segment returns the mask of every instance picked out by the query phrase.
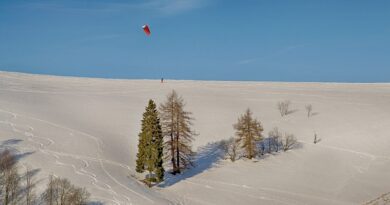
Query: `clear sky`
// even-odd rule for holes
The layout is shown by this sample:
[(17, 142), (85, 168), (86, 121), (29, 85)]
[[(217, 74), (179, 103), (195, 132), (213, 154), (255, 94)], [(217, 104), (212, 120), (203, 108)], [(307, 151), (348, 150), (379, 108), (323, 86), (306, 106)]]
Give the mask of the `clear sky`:
[[(226, 80), (287, 81), (385, 82), (390, 82), (390, 0), (194, 0), (58, 0), (0, 0), (0, 70), (61, 75), (118, 78), (157, 79), (161, 77), (172, 79)], [(150, 24), (152, 35), (148, 38), (142, 31), (142, 24)]]

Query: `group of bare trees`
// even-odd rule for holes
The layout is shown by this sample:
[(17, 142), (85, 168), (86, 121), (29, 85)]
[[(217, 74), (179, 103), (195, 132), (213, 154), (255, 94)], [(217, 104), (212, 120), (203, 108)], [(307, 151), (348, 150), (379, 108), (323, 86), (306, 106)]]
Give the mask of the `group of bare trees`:
[(18, 174), (17, 158), (11, 151), (7, 150), (0, 151), (0, 204), (5, 205), (16, 205), (20, 204), (33, 205), (37, 204), (58, 205), (86, 205), (90, 195), (85, 188), (80, 188), (73, 185), (66, 179), (56, 178), (51, 175), (48, 185), (41, 198), (41, 203), (35, 194), (35, 187), (36, 183), (33, 177), (33, 171), (28, 167), (23, 175)]
[(260, 147), (260, 154), (262, 155), (266, 153), (277, 152), (282, 149), (283, 149), (283, 135), (276, 126), (273, 130), (269, 131), (268, 136), (268, 138), (266, 138), (261, 142)]
[[(278, 101), (277, 108), (282, 117), (287, 115), (293, 112), (293, 111), (290, 110), (291, 101), (287, 100), (279, 102)], [(288, 148), (292, 146), (290, 145), (294, 140), (294, 136), (290, 135), (287, 135), (284, 139), (285, 147), (282, 149), (290, 149)], [(309, 118), (318, 113), (313, 113), (313, 108), (312, 104), (307, 104), (306, 103), (305, 108), (307, 114), (307, 118)], [(314, 145), (322, 140), (316, 136), (318, 135), (315, 133), (314, 133)]]
[(268, 153), (277, 152), (281, 150), (286, 151), (293, 148), (297, 143), (297, 141), (294, 135), (287, 133), (283, 133), (276, 127), (268, 133), (268, 137), (265, 138), (262, 134), (263, 128), (261, 124), (258, 120), (254, 118), (252, 113), (250, 109), (247, 109), (245, 113), (238, 118), (238, 122), (233, 125), (236, 131), (235, 135), (237, 136), (227, 140), (223, 140), (221, 143), (222, 148), (225, 152), (227, 156), (230, 160), (234, 162), (237, 158), (244, 157), (250, 159), (262, 154)]
[[(291, 108), (291, 101), (287, 100), (283, 101), (278, 102), (277, 107), (278, 110), (281, 116), (283, 117), (293, 112), (290, 108)], [(311, 104), (307, 104), (306, 106), (305, 104), (305, 108), (307, 115), (308, 118), (312, 116), (313, 115), (312, 110), (313, 110), (313, 106)]]
[(51, 175), (48, 182), (47, 187), (42, 196), (43, 201), (48, 205), (86, 205), (88, 201), (90, 194), (83, 188), (77, 187), (71, 184), (69, 180), (64, 178), (55, 177)]
[(288, 100), (284, 100), (286, 101), (278, 102), (277, 107), (280, 113), (280, 114), (282, 117), (287, 115), (290, 114), (291, 110), (290, 112), (290, 106), (291, 102)]
[(16, 167), (17, 162), (16, 158), (9, 150), (5, 150), (5, 151), (0, 152), (0, 188), (1, 204), (7, 205), (10, 204), (14, 204), (18, 203), (20, 199), (19, 192), (20, 177), (18, 173), (17, 166)]

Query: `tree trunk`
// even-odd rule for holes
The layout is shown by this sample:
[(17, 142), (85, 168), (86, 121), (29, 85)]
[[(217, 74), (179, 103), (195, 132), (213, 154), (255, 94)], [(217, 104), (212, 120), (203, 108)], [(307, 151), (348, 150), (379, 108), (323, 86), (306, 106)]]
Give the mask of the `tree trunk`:
[(174, 155), (175, 156), (174, 141), (173, 133), (171, 133), (171, 142), (170, 140), (171, 148), (171, 160), (173, 167), (173, 174), (176, 174), (176, 164), (175, 159)]
[(171, 133), (171, 155), (172, 159), (171, 159), (173, 167), (173, 174), (176, 174), (177, 166), (176, 168), (175, 156), (174, 139), (173, 133), (174, 131), (174, 116), (175, 112), (174, 108), (174, 104), (172, 101), (171, 108), (171, 112), (172, 110), (171, 117), (171, 131), (170, 129)]
[[(5, 194), (4, 198), (5, 196), (4, 200), (5, 200), (4, 204), (7, 205), (9, 204), (9, 186), (10, 185), (6, 184)], [(9, 183), (8, 180), (7, 183)]]
[(179, 142), (179, 133), (177, 133), (176, 140), (176, 147), (177, 145), (176, 150), (176, 158), (177, 162), (176, 167), (177, 165), (177, 171), (175, 172), (180, 173), (180, 157)]

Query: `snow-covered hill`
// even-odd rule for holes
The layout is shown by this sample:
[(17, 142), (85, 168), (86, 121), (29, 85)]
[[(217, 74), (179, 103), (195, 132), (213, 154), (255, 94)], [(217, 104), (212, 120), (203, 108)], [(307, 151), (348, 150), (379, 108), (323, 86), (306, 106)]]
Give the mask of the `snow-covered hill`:
[[(122, 80), (60, 77), (0, 72), (0, 146), (18, 150), (21, 166), (30, 166), (36, 169), (41, 189), (45, 186), (47, 175), (52, 174), (69, 178), (74, 184), (86, 187), (92, 194), (92, 199), (110, 204), (224, 204), (361, 204), (390, 191), (390, 84), (295, 83), (184, 81), (169, 80), (162, 84), (157, 80)], [(133, 178), (140, 120), (149, 98), (161, 103), (173, 88), (187, 101), (186, 109), (193, 112), (195, 130), (199, 134), (193, 144), (198, 153), (196, 167), (179, 176), (168, 176), (165, 183), (150, 190)], [(234, 133), (232, 125), (248, 106), (262, 123), (266, 133), (276, 126), (281, 130), (294, 134), (301, 143), (301, 147), (284, 153), (269, 155), (255, 161), (241, 160), (233, 163), (219, 159), (218, 141), (231, 137)], [(294, 113), (282, 118), (275, 107), (278, 101), (291, 100)], [(312, 104), (314, 115), (308, 119), (305, 110), (305, 104)], [(322, 139), (320, 143), (312, 144), (314, 132)]]

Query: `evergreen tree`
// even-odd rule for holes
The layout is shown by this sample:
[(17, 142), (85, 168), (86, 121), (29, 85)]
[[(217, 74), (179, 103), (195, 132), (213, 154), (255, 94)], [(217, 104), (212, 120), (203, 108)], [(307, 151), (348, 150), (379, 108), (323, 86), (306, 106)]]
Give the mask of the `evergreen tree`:
[(170, 159), (173, 169), (172, 174), (180, 173), (184, 169), (192, 165), (192, 160), (193, 152), (191, 148), (191, 143), (193, 139), (194, 132), (190, 128), (193, 119), (190, 112), (184, 111), (184, 102), (182, 98), (178, 96), (174, 89), (167, 97), (167, 101), (163, 104), (160, 105), (160, 111), (162, 123), (163, 133), (164, 137), (168, 138), (165, 143), (166, 155)]
[[(137, 155), (136, 166), (136, 171), (139, 173), (141, 173), (145, 171), (145, 154), (144, 156), (145, 149), (144, 151), (145, 145), (145, 141), (143, 133), (141, 136), (142, 131), (139, 135), (138, 151)], [(143, 125), (142, 128), (144, 127)]]
[(238, 139), (236, 140), (242, 144), (242, 148), (244, 148), (246, 152), (246, 157), (250, 159), (251, 159), (256, 156), (257, 151), (256, 142), (261, 141), (262, 137), (261, 133), (263, 130), (263, 128), (260, 123), (257, 119), (253, 119), (252, 114), (252, 113), (249, 108), (248, 108), (245, 113), (245, 114), (240, 117), (239, 117), (238, 121), (234, 126)]
[[(164, 180), (164, 173), (165, 171), (163, 167), (163, 139), (162, 132), (159, 133), (161, 137), (157, 138), (155, 142), (157, 154), (157, 160), (155, 161), (156, 165), (155, 163), (156, 168), (155, 172), (156, 176), (158, 182), (160, 182)], [(161, 130), (161, 128), (160, 126), (160, 132)]]
[[(144, 112), (142, 121), (141, 130), (139, 134), (139, 140), (137, 157), (136, 164), (136, 171), (140, 173), (147, 171), (149, 172), (147, 178), (149, 182), (154, 181), (162, 181), (164, 177), (163, 158), (163, 140), (161, 127), (157, 109), (155, 103), (150, 99), (147, 107), (145, 112)], [(155, 174), (157, 179), (152, 175)]]

